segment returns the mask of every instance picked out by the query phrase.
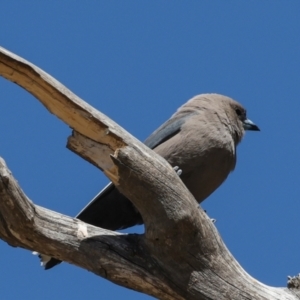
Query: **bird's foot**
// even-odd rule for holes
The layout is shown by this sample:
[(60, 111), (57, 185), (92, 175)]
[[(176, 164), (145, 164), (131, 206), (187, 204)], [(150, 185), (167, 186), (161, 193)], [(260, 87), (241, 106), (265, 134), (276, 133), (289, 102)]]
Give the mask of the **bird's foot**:
[[(212, 223), (216, 223), (217, 220), (213, 218), (210, 219)], [(204, 211), (207, 215), (207, 211), (205, 210)], [(200, 206), (199, 207), (200, 209)]]
[(182, 170), (178, 167), (180, 166), (176, 166), (173, 168), (177, 175), (180, 177), (182, 173)]

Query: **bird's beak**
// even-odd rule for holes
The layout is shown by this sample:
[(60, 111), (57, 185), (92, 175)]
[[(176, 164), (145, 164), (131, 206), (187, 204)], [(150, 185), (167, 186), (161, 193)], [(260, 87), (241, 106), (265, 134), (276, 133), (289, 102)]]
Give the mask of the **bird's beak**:
[(251, 120), (247, 119), (246, 118), (243, 122), (243, 126), (245, 130), (258, 131), (260, 131), (259, 127), (252, 122)]

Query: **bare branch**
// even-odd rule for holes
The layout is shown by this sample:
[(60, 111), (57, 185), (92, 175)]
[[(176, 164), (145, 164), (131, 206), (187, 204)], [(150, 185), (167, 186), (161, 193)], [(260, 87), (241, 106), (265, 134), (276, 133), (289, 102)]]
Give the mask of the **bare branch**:
[(107, 117), (90, 106), (49, 75), (32, 64), (0, 47), (0, 75), (18, 84), (34, 95), (48, 110), (74, 129), (73, 134), (68, 141), (68, 148), (101, 169), (134, 204), (143, 216), (146, 229), (145, 235), (123, 235), (91, 226), (79, 221), (34, 205), (23, 193), (6, 167), (4, 161), (0, 161), (0, 237), (11, 245), (39, 251), (54, 257), (82, 267), (121, 285), (149, 294), (161, 299), (286, 299), (296, 299), (296, 296), (287, 290), (265, 286), (254, 279), (245, 272), (225, 247), (215, 227), (203, 211), (198, 208), (194, 199), (167, 162), (145, 146)]
[(31, 250), (36, 250), (46, 254), (81, 267), (118, 284), (164, 299), (183, 299), (173, 291), (164, 282), (163, 276), (153, 275), (153, 269), (148, 267), (157, 264), (151, 257), (145, 244), (143, 236), (122, 234), (106, 230), (86, 224), (76, 219), (68, 217), (35, 205), (27, 198), (6, 166), (4, 160), (0, 157), (0, 238), (9, 244)]
[[(198, 214), (195, 201), (181, 181), (166, 161), (132, 136), (114, 122), (78, 97), (49, 75), (34, 65), (0, 47), (0, 72), (2, 76), (16, 83), (34, 95), (49, 110), (70, 126), (76, 131), (70, 139), (68, 147), (101, 169), (135, 205), (142, 215), (146, 226), (147, 234), (151, 234), (155, 232), (153, 240), (163, 228), (168, 228), (168, 234), (173, 235), (170, 229), (174, 229), (178, 235), (179, 218), (183, 220), (197, 231)], [(120, 171), (123, 178), (131, 178), (130, 183), (135, 177), (134, 188), (129, 188), (127, 180), (121, 184), (120, 179)], [(149, 201), (145, 202), (140, 196), (142, 191), (138, 188), (141, 184), (144, 192), (148, 192)], [(182, 234), (182, 244), (187, 244), (185, 240), (188, 237), (193, 240), (193, 235)], [(161, 226), (161, 220), (169, 220), (169, 224), (165, 227)], [(170, 195), (170, 191), (178, 191), (172, 196), (165, 197)], [(164, 194), (161, 187), (166, 187)], [(141, 175), (145, 175), (142, 180)], [(187, 200), (182, 201), (183, 197)]]

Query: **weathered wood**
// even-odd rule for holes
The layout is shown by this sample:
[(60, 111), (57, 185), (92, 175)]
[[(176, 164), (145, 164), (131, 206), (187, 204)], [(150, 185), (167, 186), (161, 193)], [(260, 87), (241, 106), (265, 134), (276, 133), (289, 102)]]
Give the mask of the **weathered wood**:
[[(12, 245), (32, 250), (43, 251), (47, 254), (84, 268), (118, 284), (150, 294), (163, 299), (182, 299), (165, 284), (163, 278), (160, 274), (153, 274), (153, 268), (148, 268), (155, 263), (145, 245), (143, 236), (122, 234), (106, 230), (86, 224), (76, 219), (68, 217), (35, 205), (30, 201), (22, 191), (6, 166), (4, 160), (0, 158), (0, 238)], [(168, 297), (162, 295), (169, 295)]]
[(79, 266), (116, 283), (163, 299), (298, 299), (292, 290), (265, 286), (254, 279), (245, 272), (227, 249), (213, 224), (201, 209), (168, 163), (104, 115), (86, 103), (53, 78), (32, 64), (0, 47), (0, 74), (24, 88), (34, 95), (47, 109), (73, 128), (73, 134), (68, 140), (68, 148), (103, 171), (134, 204), (142, 215), (145, 225), (145, 235), (129, 235), (116, 233), (89, 225), (77, 220), (34, 205), (24, 194), (5, 165), (4, 160), (0, 160), (0, 237), (11, 245), (38, 251)]

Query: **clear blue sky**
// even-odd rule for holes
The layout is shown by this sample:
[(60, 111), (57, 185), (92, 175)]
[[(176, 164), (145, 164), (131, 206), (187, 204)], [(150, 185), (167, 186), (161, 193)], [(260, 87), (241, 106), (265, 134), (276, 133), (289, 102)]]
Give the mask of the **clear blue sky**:
[[(236, 169), (222, 186), (203, 205), (210, 215), (218, 220), (216, 225), (227, 246), (246, 271), (263, 283), (274, 286), (285, 286), (287, 276), (300, 273), (299, 253), (300, 167), (300, 33), (300, 1), (69, 1), (11, 1), (2, 2), (0, 13), (0, 45), (32, 62), (56, 78), (85, 100), (106, 114), (142, 141), (182, 104), (194, 95), (209, 92), (217, 92), (233, 97), (247, 108), (249, 118), (261, 127), (261, 132), (248, 132), (238, 149), (238, 163)], [(0, 77), (0, 128), (1, 142), (0, 153), (26, 193), (35, 203), (73, 217), (108, 181), (101, 172), (65, 148), (70, 129), (42, 106), (35, 98), (14, 84)], [(43, 271), (36, 257), (26, 250), (13, 248), (0, 240), (0, 282), (1, 298), (6, 300), (25, 299), (151, 299), (151, 297), (120, 287), (75, 266), (63, 264), (50, 271)], [(131, 232), (141, 232), (143, 228), (134, 227)]]

